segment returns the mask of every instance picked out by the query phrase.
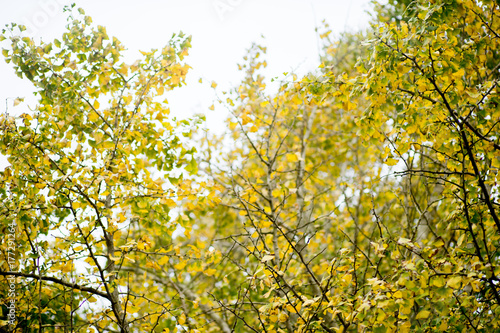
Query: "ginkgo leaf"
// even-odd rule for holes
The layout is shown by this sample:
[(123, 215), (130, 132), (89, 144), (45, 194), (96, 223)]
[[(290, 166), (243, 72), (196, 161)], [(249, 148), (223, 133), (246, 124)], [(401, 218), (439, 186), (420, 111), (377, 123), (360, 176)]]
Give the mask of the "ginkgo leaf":
[(313, 305), (315, 302), (315, 300), (311, 299), (307, 299), (309, 300), (305, 300), (302, 304), (303, 307), (307, 307)]
[(261, 262), (265, 263), (269, 261), (274, 260), (275, 257), (272, 255), (264, 255), (266, 256), (262, 257)]
[(277, 188), (278, 189), (274, 189), (272, 192), (272, 196), (275, 197), (280, 197), (280, 196), (282, 193), (281, 189)]
[(403, 237), (402, 237), (398, 239), (398, 244), (407, 245), (405, 244), (410, 244), (411, 242), (411, 240)]
[(165, 264), (169, 261), (169, 257), (165, 255), (163, 256), (158, 260), (158, 264), (160, 265), (164, 265)]
[(16, 98), (15, 97), (13, 105), (16, 106), (20, 104), (20, 103), (24, 101), (24, 98), (18, 98), (20, 97)]
[(397, 159), (393, 158), (388, 158), (385, 162), (386, 165), (393, 166), (397, 164), (398, 164), (399, 161)]
[(461, 285), (462, 279), (462, 277), (458, 276), (454, 276), (447, 280), (446, 285), (454, 289), (459, 289)]
[(431, 314), (430, 311), (424, 310), (421, 311), (417, 314), (416, 319), (427, 319), (430, 315)]
[(292, 153), (290, 153), (286, 155), (286, 158), (288, 162), (292, 162), (293, 163), (298, 161), (299, 160), (296, 154)]
[(88, 116), (87, 115), (89, 121), (94, 122), (99, 119), (99, 117), (97, 113), (93, 112), (91, 113), (89, 113)]
[(177, 321), (179, 325), (182, 325), (186, 323), (186, 317), (184, 313), (182, 313), (179, 317)]

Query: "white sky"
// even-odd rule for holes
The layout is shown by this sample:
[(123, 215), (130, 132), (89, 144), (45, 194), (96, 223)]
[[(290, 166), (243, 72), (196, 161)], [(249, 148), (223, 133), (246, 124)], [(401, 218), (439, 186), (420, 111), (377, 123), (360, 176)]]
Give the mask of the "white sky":
[[(215, 112), (207, 109), (215, 100), (214, 91), (208, 87), (213, 79), (221, 90), (236, 87), (242, 75), (237, 69), (237, 63), (241, 63), (246, 49), (250, 47), (252, 42), (257, 42), (267, 47), (268, 52), (266, 58), (268, 66), (264, 73), (269, 79), (292, 71), (300, 75), (318, 67), (318, 39), (314, 29), (325, 19), (336, 35), (345, 30), (357, 30), (368, 25), (369, 15), (365, 12), (370, 9), (369, 0), (165, 0), (121, 0), (1, 0), (0, 26), (13, 22), (26, 25), (30, 34), (38, 40), (50, 41), (63, 33), (66, 23), (66, 15), (62, 11), (63, 6), (74, 2), (93, 18), (94, 24), (106, 26), (108, 35), (117, 37), (128, 50), (127, 58), (135, 59), (140, 56), (139, 50), (147, 50), (164, 47), (173, 33), (182, 31), (193, 36), (191, 53), (185, 60), (193, 69), (188, 75), (187, 85), (167, 94), (172, 114), (182, 116), (198, 113), (206, 113), (208, 129), (219, 130), (227, 112), (221, 107), (216, 107)], [(22, 80), (14, 74), (11, 65), (0, 58), (0, 112), (6, 112), (6, 98), (10, 114), (20, 114), (36, 104), (32, 96), (33, 88), (27, 80)], [(27, 101), (13, 108), (12, 104), (15, 97), (25, 97)], [(203, 84), (198, 83), (198, 78), (203, 78)], [(6, 47), (5, 40), (0, 46)]]

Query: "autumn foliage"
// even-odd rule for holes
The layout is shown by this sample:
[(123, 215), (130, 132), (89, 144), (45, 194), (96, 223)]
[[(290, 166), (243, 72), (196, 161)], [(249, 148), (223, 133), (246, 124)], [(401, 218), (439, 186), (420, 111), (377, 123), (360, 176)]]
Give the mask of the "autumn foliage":
[[(38, 107), (20, 117), (0, 117), (0, 152), (8, 157), (10, 165), (0, 173), (0, 211), (3, 233), (16, 229), (16, 266), (9, 266), (6, 241), (0, 252), (0, 293), (5, 327), (14, 332), (491, 332), (500, 331), (500, 195), (497, 182), (500, 165), (500, 115), (498, 83), (500, 76), (500, 7), (495, 1), (454, 0), (416, 1), (376, 5), (376, 19), (366, 33), (344, 35), (340, 40), (332, 38), (327, 26), (321, 34), (323, 45), (322, 62), (317, 71), (301, 78), (291, 74), (281, 79), (278, 91), (269, 94), (259, 69), (266, 66), (264, 46), (253, 45), (240, 68), (246, 77), (220, 101), (229, 111), (226, 134), (217, 135), (200, 128), (204, 118), (176, 119), (169, 115), (168, 102), (161, 96), (182, 85), (190, 67), (183, 61), (190, 48), (190, 37), (175, 34), (165, 48), (144, 53), (135, 63), (125, 63), (121, 57), (123, 46), (82, 12), (70, 12), (68, 30), (58, 41), (38, 44), (19, 33), (24, 27), (11, 24), (2, 36), (10, 44), (2, 51), (19, 76), (30, 80), (37, 87)], [(10, 326), (7, 318), (8, 280), (16, 277), (16, 321)]]

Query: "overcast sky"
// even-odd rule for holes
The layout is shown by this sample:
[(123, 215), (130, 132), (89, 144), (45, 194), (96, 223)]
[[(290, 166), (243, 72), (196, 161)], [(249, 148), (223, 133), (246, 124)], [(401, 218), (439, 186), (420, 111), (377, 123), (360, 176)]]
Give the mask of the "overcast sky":
[[(17, 0), (1, 0), (0, 23), (2, 27), (7, 23), (14, 22), (26, 25), (30, 34), (38, 40), (50, 41), (63, 33), (66, 22), (63, 6), (74, 2), (93, 18), (94, 24), (105, 26), (109, 35), (117, 37), (128, 50), (127, 58), (134, 59), (140, 56), (139, 50), (148, 50), (165, 46), (172, 34), (181, 31), (193, 36), (192, 49), (186, 61), (193, 69), (188, 75), (187, 86), (175, 90), (167, 95), (173, 115), (186, 115), (204, 112), (207, 116), (207, 127), (217, 130), (225, 116), (225, 111), (216, 105), (216, 111), (207, 110), (216, 97), (208, 85), (213, 79), (221, 90), (237, 86), (242, 74), (237, 71), (237, 63), (242, 63), (242, 58), (253, 41), (268, 47), (266, 77), (282, 76), (283, 72), (294, 72), (302, 75), (318, 66), (318, 39), (314, 29), (324, 20), (330, 24), (334, 34), (347, 30), (354, 31), (368, 26), (369, 15), (365, 12), (370, 9), (369, 0), (153, 0), (132, 1), (128, 0)], [(30, 83), (15, 76), (10, 64), (0, 59), (0, 111), (5, 112), (7, 102), (10, 114), (20, 114), (36, 103), (32, 95), (33, 89)], [(26, 97), (26, 102), (12, 108), (14, 97)], [(203, 78), (204, 84), (198, 84), (198, 78)]]

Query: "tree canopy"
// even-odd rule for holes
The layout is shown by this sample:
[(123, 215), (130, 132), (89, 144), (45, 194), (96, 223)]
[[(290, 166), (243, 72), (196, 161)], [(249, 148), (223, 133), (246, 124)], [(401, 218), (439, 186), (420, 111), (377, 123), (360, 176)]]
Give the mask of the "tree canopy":
[(16, 117), (5, 115), (0, 118), (0, 153), (8, 157), (10, 165), (0, 172), (0, 214), (4, 240), (0, 255), (0, 296), (5, 328), (17, 332), (500, 332), (500, 210), (498, 178), (500, 163), (500, 114), (498, 84), (500, 76), (500, 6), (494, 1), (466, 0), (392, 1), (378, 6), (370, 30), (333, 39), (327, 25), (322, 32), (322, 62), (317, 71), (300, 78), (292, 73), (281, 79), (277, 92), (268, 91), (260, 69), (266, 66), (265, 47), (253, 44), (240, 67), (245, 79), (220, 101), (228, 110), (227, 133), (220, 135), (202, 129), (203, 116), (181, 119), (170, 116), (168, 102), (161, 96), (182, 85), (190, 67), (184, 61), (190, 47), (190, 37), (177, 33), (164, 48), (147, 52), (133, 64), (122, 61), (123, 46), (81, 11), (69, 11), (68, 32), (51, 43), (38, 43), (20, 34), (24, 27), (13, 24), (4, 29), (1, 39), (11, 43), (2, 52), (19, 76), (31, 81), (37, 89), (38, 104), (35, 110)]

